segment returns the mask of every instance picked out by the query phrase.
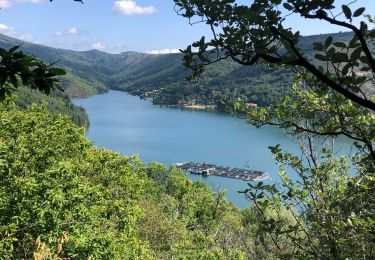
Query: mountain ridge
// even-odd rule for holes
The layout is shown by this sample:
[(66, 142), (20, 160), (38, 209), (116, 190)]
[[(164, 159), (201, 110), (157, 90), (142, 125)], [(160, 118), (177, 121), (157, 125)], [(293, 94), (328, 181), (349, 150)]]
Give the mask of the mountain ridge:
[[(157, 55), (131, 51), (113, 54), (98, 50), (77, 51), (67, 50), (30, 43), (25, 42), (21, 45), (20, 49), (48, 63), (59, 61), (57, 65), (67, 70), (67, 75), (61, 78), (61, 85), (70, 97), (86, 97), (96, 94), (105, 92), (109, 89), (123, 90), (142, 97), (152, 99), (155, 104), (166, 104), (170, 105), (183, 104), (197, 104), (216, 105), (220, 107), (222, 100), (230, 104), (241, 98), (258, 104), (262, 106), (268, 105), (271, 101), (287, 94), (294, 75), (290, 70), (269, 68), (261, 64), (251, 68), (237, 64), (233, 61), (228, 60), (209, 66), (198, 82), (193, 84), (184, 80), (192, 72), (183, 66), (181, 60), (184, 55), (180, 53), (172, 54), (163, 54)], [(308, 58), (312, 56), (313, 42), (324, 41), (328, 35), (332, 35), (336, 41), (348, 41), (353, 34), (349, 32), (342, 33), (302, 36), (299, 46)], [(0, 34), (0, 47), (7, 48), (16, 45), (20, 45), (22, 41)]]

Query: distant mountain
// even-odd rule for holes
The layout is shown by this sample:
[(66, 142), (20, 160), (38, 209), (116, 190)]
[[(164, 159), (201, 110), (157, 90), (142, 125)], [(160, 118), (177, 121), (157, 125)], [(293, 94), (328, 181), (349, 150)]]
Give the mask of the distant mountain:
[[(6, 48), (22, 44), (22, 50), (39, 58), (46, 62), (53, 62), (58, 61), (57, 65), (66, 69), (68, 74), (61, 79), (62, 86), (70, 97), (83, 97), (104, 92), (110, 89), (124, 90), (136, 95), (151, 99), (158, 104), (191, 104), (195, 103), (220, 105), (221, 100), (231, 103), (240, 98), (245, 98), (261, 105), (267, 105), (272, 99), (280, 97), (288, 93), (289, 86), (292, 81), (293, 75), (291, 71), (283, 69), (272, 69), (262, 65), (254, 67), (246, 67), (229, 60), (217, 63), (209, 67), (198, 83), (193, 84), (185, 81), (185, 77), (191, 72), (181, 64), (182, 54), (173, 54), (155, 55), (133, 52), (126, 52), (119, 54), (109, 54), (98, 50), (84, 51), (73, 51), (54, 48), (25, 42), (9, 37), (0, 34), (0, 47)], [(312, 55), (313, 43), (318, 41), (323, 42), (328, 35), (315, 35), (313, 36), (302, 37), (299, 46), (308, 56)], [(349, 32), (333, 34), (336, 41), (349, 41), (353, 35)]]
[(90, 95), (106, 91), (110, 87), (112, 80), (112, 75), (132, 64), (135, 64), (148, 56), (147, 54), (131, 52), (116, 55), (110, 54), (96, 50), (86, 51), (74, 51), (54, 48), (36, 44), (25, 42), (0, 34), (0, 47), (5, 48), (9, 48), (16, 45), (20, 45), (20, 50), (32, 55), (42, 60), (47, 63), (57, 62), (56, 66), (64, 67), (68, 74), (62, 78), (61, 83), (68, 93), (71, 92), (74, 94), (74, 90), (77, 89), (86, 95)]
[[(99, 63), (90, 58), (93, 56), (100, 56), (98, 55), (94, 55), (89, 52), (78, 52), (53, 48), (21, 41), (13, 38), (2, 35), (0, 35), (0, 47), (7, 48), (17, 45), (21, 45), (20, 49), (42, 60), (47, 63), (50, 63), (58, 61), (57, 66), (64, 67), (67, 71), (67, 75), (62, 79), (61, 84), (68, 92), (74, 93), (77, 88), (79, 92), (85, 95), (85, 96), (103, 92), (107, 89), (106, 84), (109, 80), (106, 72), (106, 68)], [(104, 53), (99, 53), (103, 56), (107, 55)]]

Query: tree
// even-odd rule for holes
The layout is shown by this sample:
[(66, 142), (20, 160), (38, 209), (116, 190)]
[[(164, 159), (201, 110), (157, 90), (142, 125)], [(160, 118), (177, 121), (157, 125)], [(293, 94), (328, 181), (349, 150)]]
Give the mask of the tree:
[[(365, 8), (359, 8), (353, 12), (348, 5), (342, 5), (343, 20), (341, 13), (335, 15), (334, 0), (316, 0), (312, 1), (294, 0), (283, 1), (279, 0), (256, 0), (250, 5), (238, 5), (235, 0), (211, 0), (207, 1), (197, 0), (175, 0), (175, 9), (177, 13), (189, 19), (190, 23), (205, 23), (211, 28), (213, 40), (206, 42), (204, 36), (200, 40), (189, 46), (182, 52), (185, 53), (184, 64), (195, 70), (193, 76), (197, 76), (204, 71), (204, 65), (230, 58), (241, 64), (248, 66), (264, 63), (271, 65), (289, 67), (297, 71), (305, 70), (314, 76), (312, 84), (322, 84), (360, 105), (375, 111), (375, 102), (367, 96), (362, 87), (365, 83), (369, 81), (375, 71), (375, 63), (367, 42), (375, 37), (375, 31), (369, 30), (367, 22), (361, 21), (359, 28), (352, 24), (353, 19), (364, 14)], [(317, 43), (313, 46), (317, 52), (314, 58), (305, 57), (303, 53), (298, 47), (300, 36), (299, 32), (293, 32), (291, 28), (285, 28), (284, 23), (290, 14), (297, 14), (309, 20), (321, 20), (339, 27), (353, 31), (353, 38), (349, 43), (333, 42), (333, 37), (328, 37), (324, 44)], [(357, 75), (354, 71), (370, 72), (370, 73)], [(191, 47), (198, 48), (196, 53)], [(374, 21), (370, 17), (370, 22)], [(327, 65), (330, 69), (326, 70)]]
[[(294, 137), (298, 139), (301, 150), (300, 157), (283, 150), (277, 145), (270, 148), (280, 168), (281, 188), (277, 188), (276, 185), (250, 185), (243, 193), (253, 204), (256, 209), (262, 214), (270, 209), (277, 211), (281, 208), (286, 208), (291, 214), (294, 224), (287, 226), (278, 221), (278, 217), (263, 220), (263, 230), (271, 235), (275, 244), (279, 244), (277, 237), (281, 234), (285, 235), (293, 241), (294, 254), (303, 258), (310, 257), (325, 259), (357, 258), (370, 259), (374, 256), (374, 239), (375, 230), (374, 213), (375, 207), (374, 186), (374, 175), (375, 163), (373, 151), (374, 139), (373, 126), (375, 121), (371, 113), (362, 110), (342, 96), (337, 96), (331, 91), (323, 95), (310, 90), (300, 91), (301, 82), (297, 81), (293, 88), (293, 98), (287, 97), (279, 103), (275, 103), (268, 109), (262, 108), (246, 112), (249, 120), (258, 127), (264, 124), (276, 125), (284, 129)], [(337, 156), (332, 137), (344, 135), (352, 139), (354, 155), (347, 153), (342, 156)], [(298, 177), (294, 178), (289, 177), (293, 170)], [(284, 252), (280, 251), (280, 255), (285, 257)]]
[[(342, 5), (340, 14), (335, 15), (334, 1), (270, 0), (256, 0), (250, 5), (240, 5), (232, 0), (219, 1), (185, 0), (175, 0), (177, 13), (189, 19), (190, 23), (204, 22), (212, 29), (213, 40), (206, 42), (204, 38), (194, 43), (185, 50), (184, 64), (193, 69), (193, 75), (188, 79), (194, 79), (203, 73), (206, 65), (230, 58), (244, 66), (252, 66), (262, 62), (273, 67), (286, 67), (296, 71), (296, 78), (290, 95), (266, 108), (247, 109), (242, 102), (236, 105), (235, 110), (245, 113), (249, 122), (259, 127), (266, 124), (275, 125), (283, 129), (297, 141), (301, 149), (301, 156), (294, 155), (281, 149), (279, 144), (270, 148), (280, 168), (281, 186), (249, 183), (249, 188), (241, 192), (253, 203), (254, 210), (259, 213), (261, 230), (269, 235), (276, 249), (275, 255), (282, 258), (289, 257), (331, 259), (359, 258), (370, 259), (375, 256), (375, 231), (374, 227), (375, 197), (375, 162), (374, 143), (375, 139), (374, 98), (374, 83), (375, 62), (369, 47), (375, 33), (369, 27), (375, 20), (367, 15), (368, 22), (361, 21), (358, 28), (352, 23), (353, 19), (362, 15), (366, 8), (351, 10), (350, 5)], [(322, 20), (353, 32), (353, 38), (347, 42), (336, 41), (331, 35), (322, 43), (318, 42), (314, 43), (315, 55), (307, 58), (298, 45), (300, 34), (283, 25), (290, 14), (297, 14), (309, 20)], [(354, 155), (336, 156), (333, 138), (342, 135), (352, 140)], [(286, 210), (291, 218), (290, 222), (286, 224), (281, 215)], [(289, 242), (289, 250), (285, 250), (281, 237), (286, 237)], [(294, 170), (298, 177), (292, 179), (288, 174)], [(270, 211), (278, 213), (271, 217), (266, 213)]]

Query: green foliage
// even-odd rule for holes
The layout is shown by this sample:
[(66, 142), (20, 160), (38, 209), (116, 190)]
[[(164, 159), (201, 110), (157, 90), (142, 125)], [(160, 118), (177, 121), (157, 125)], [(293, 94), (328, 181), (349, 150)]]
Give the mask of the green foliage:
[[(189, 19), (191, 25), (196, 20), (206, 23), (210, 28), (213, 34), (213, 40), (207, 41), (203, 38), (184, 49), (184, 65), (193, 69), (191, 80), (202, 74), (207, 65), (229, 58), (242, 65), (251, 66), (261, 63), (276, 67), (292, 68), (296, 71), (307, 71), (314, 76), (316, 82), (324, 83), (325, 87), (332, 89), (354, 102), (375, 111), (375, 103), (363, 95), (365, 82), (371, 81), (372, 77), (371, 73), (356, 74), (360, 71), (370, 71), (375, 72), (375, 63), (368, 43), (374, 36), (372, 30), (368, 30), (368, 23), (361, 21), (358, 27), (352, 25), (353, 13), (349, 5), (342, 5), (342, 12), (345, 17), (340, 16), (341, 13), (335, 14), (334, 0), (326, 1), (304, 1), (300, 0), (272, 1), (255, 0), (252, 4), (239, 3), (233, 0), (226, 1), (212, 0), (207, 1), (197, 0), (175, 0), (175, 8), (178, 14)], [(295, 14), (310, 20), (320, 20), (352, 32), (352, 40), (343, 48), (343, 42), (335, 43), (340, 49), (332, 47), (333, 36), (326, 37), (324, 43), (316, 42), (314, 47), (318, 52), (311, 56), (304, 49), (300, 48), (300, 42), (302, 38), (299, 33), (284, 25), (289, 15), (284, 15), (282, 11), (283, 7), (290, 15)], [(365, 11), (364, 7), (354, 11), (356, 18)]]
[(52, 115), (56, 115), (60, 114), (70, 116), (72, 120), (76, 125), (87, 128), (89, 127), (89, 120), (88, 116), (86, 112), (82, 107), (74, 105), (70, 99), (61, 91), (52, 91), (48, 96), (38, 91), (34, 90), (24, 87), (20, 87), (15, 93), (15, 98), (17, 106), (21, 108), (21, 109), (25, 109), (34, 103), (37, 104), (43, 104), (45, 101), (48, 105), (48, 109)]
[[(351, 176), (348, 171), (349, 166), (347, 157), (335, 159), (332, 151), (324, 149), (316, 160), (320, 163), (311, 168), (303, 166), (304, 162), (298, 157), (284, 151), (277, 147), (272, 147), (272, 151), (280, 166), (280, 173), (283, 189), (276, 189), (275, 185), (268, 186), (266, 185), (252, 186), (244, 192), (247, 198), (254, 202), (255, 207), (263, 214), (271, 208), (279, 212), (280, 204), (287, 209), (294, 221), (286, 225), (279, 220), (279, 215), (262, 219), (262, 229), (272, 237), (273, 243), (277, 246), (279, 257), (322, 258), (342, 259), (349, 258), (355, 259), (359, 258), (370, 259), (374, 256), (374, 243), (372, 239), (374, 234), (374, 180), (371, 173), (363, 176)], [(291, 252), (280, 250), (283, 246), (277, 238), (281, 235), (289, 237)], [(299, 175), (298, 181), (288, 178), (286, 171), (287, 167), (294, 169)]]
[[(262, 220), (262, 229), (273, 237), (274, 244), (279, 248), (280, 244), (277, 238), (281, 234), (288, 237), (292, 241), (293, 255), (303, 258), (311, 257), (316, 258), (333, 258), (337, 259), (356, 258), (370, 259), (375, 255), (373, 238), (375, 233), (374, 213), (375, 207), (374, 189), (375, 157), (373, 145), (375, 138), (374, 126), (375, 120), (372, 113), (338, 94), (331, 91), (323, 92), (317, 92), (312, 89), (300, 90), (302, 79), (298, 79), (292, 90), (293, 98), (285, 97), (282, 102), (274, 102), (271, 107), (247, 110), (242, 104), (236, 107), (246, 113), (250, 122), (258, 127), (267, 124), (276, 125), (284, 129), (289, 134), (295, 137), (301, 148), (302, 156), (297, 156), (282, 150), (278, 145), (270, 148), (279, 165), (282, 188), (278, 189), (275, 185), (265, 185), (261, 183), (255, 186), (251, 185), (244, 193), (260, 212), (264, 212), (270, 208), (277, 210), (281, 206), (289, 211), (294, 220), (294, 224), (286, 226), (276, 218)], [(353, 140), (353, 154), (335, 158), (334, 138), (343, 135)], [(290, 257), (291, 255), (279, 249), (280, 257)], [(297, 177), (290, 177), (291, 170), (295, 172)]]
[(37, 89), (48, 94), (54, 89), (56, 88), (57, 76), (65, 75), (65, 71), (59, 68), (53, 67), (53, 64), (47, 65), (38, 59), (37, 59), (18, 50), (20, 46), (14, 46), (8, 50), (0, 48), (0, 101), (2, 101), (20, 86), (19, 81), (21, 81), (22, 85), (27, 86), (32, 89)]
[(83, 258), (91, 256), (96, 259), (125, 257), (132, 258), (150, 255), (150, 250), (135, 238), (132, 225), (137, 219), (140, 209), (135, 203), (144, 187), (141, 163), (137, 159), (123, 157), (107, 151), (98, 151), (84, 136), (84, 130), (73, 125), (66, 116), (49, 116), (46, 108), (33, 106), (25, 112), (19, 112), (14, 110), (2, 109), (0, 125), (1, 147), (1, 158), (4, 163), (0, 167), (1, 179), (1, 213), (0, 221), (2, 229), (1, 238), (14, 243), (2, 244), (2, 253), (3, 259), (31, 257), (35, 249), (34, 242), (38, 237), (52, 248), (57, 244), (59, 237), (64, 236), (68, 238), (60, 254)]
[[(300, 0), (274, 1), (255, 0), (250, 4), (240, 4), (233, 0), (223, 1), (175, 0), (177, 12), (192, 23), (197, 19), (206, 23), (213, 32), (214, 40), (207, 42), (203, 38), (184, 49), (184, 64), (193, 69), (193, 79), (203, 73), (206, 66), (222, 59), (230, 58), (239, 64), (251, 66), (261, 62), (273, 67), (291, 68), (298, 72), (295, 83), (288, 96), (272, 103), (269, 107), (248, 109), (243, 102), (234, 105), (234, 109), (246, 114), (249, 122), (259, 127), (268, 124), (283, 128), (300, 146), (302, 153), (298, 156), (282, 150), (279, 145), (269, 147), (280, 168), (281, 187), (262, 183), (252, 184), (243, 193), (253, 204), (252, 210), (256, 211), (259, 222), (257, 229), (265, 235), (274, 247), (272, 251), (277, 258), (318, 259), (373, 259), (375, 254), (374, 234), (375, 178), (374, 83), (375, 63), (372, 50), (375, 34), (368, 26), (374, 24), (374, 19), (367, 15), (368, 23), (361, 21), (358, 27), (353, 25), (352, 20), (366, 12), (364, 7), (352, 11), (350, 4), (342, 5), (337, 15), (333, 1), (304, 1)], [(319, 39), (311, 37), (314, 52), (309, 52), (301, 46), (302, 37), (291, 28), (285, 28), (284, 23), (289, 17), (281, 12), (283, 8), (308, 20), (319, 20), (353, 31), (349, 39), (338, 39), (331, 35)], [(333, 139), (343, 135), (353, 143), (352, 154), (337, 156)], [(269, 245), (262, 243), (263, 249), (270, 250)], [(192, 47), (199, 48), (195, 53)]]
[[(168, 169), (163, 165), (154, 162), (146, 166), (135, 157), (126, 157), (113, 152), (96, 148), (84, 135), (84, 129), (73, 124), (67, 116), (49, 114), (47, 105), (34, 105), (21, 111), (8, 98), (0, 107), (0, 259), (62, 259), (66, 258), (85, 259), (246, 259), (263, 256), (274, 257), (274, 251), (264, 253), (258, 245), (270, 239), (260, 232), (259, 217), (252, 209), (241, 211), (226, 201), (222, 192), (213, 193), (203, 182), (193, 182), (182, 172), (174, 168)], [(282, 238), (284, 244), (288, 245), (286, 238)]]

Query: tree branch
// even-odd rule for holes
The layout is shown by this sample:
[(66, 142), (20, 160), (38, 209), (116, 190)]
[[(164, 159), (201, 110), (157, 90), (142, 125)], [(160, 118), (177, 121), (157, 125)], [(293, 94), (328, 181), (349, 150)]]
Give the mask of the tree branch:
[(290, 44), (290, 46), (293, 51), (298, 57), (299, 65), (304, 67), (321, 81), (334, 90), (354, 102), (364, 107), (375, 111), (375, 103), (369, 100), (360, 97), (354, 94), (348, 90), (342, 87), (334, 81), (325, 75), (306, 59), (302, 55), (298, 50), (293, 41), (289, 38), (288, 38), (275, 28), (271, 28), (272, 32), (278, 35)]

